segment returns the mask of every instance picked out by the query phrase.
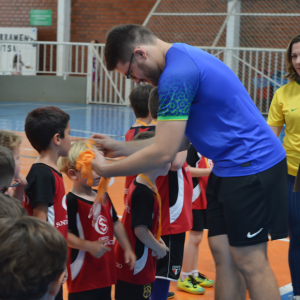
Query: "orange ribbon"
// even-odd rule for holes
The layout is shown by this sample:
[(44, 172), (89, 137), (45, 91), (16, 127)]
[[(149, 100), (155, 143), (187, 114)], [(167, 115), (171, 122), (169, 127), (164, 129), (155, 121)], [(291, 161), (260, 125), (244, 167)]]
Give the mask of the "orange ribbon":
[[(90, 141), (85, 144), (89, 148), (84, 151), (82, 151), (77, 159), (76, 164), (76, 169), (80, 171), (81, 171), (82, 177), (84, 178), (88, 178), (87, 183), (91, 187), (93, 183), (92, 166), (92, 161), (95, 157), (95, 152), (94, 154), (93, 148), (91, 144), (95, 145), (95, 142), (92, 140), (88, 140)], [(96, 198), (95, 198), (93, 206), (90, 211), (89, 218), (93, 215), (93, 227), (101, 211), (97, 210), (96, 207), (98, 203), (102, 204), (102, 201), (107, 190), (108, 185), (111, 178), (107, 178), (101, 177), (98, 187)]]
[(157, 121), (156, 120), (152, 120), (151, 123), (152, 124), (157, 125)]
[(146, 123), (142, 121), (137, 119), (136, 122), (137, 123), (138, 123), (144, 126), (148, 126), (148, 124), (146, 124)]
[(156, 194), (157, 199), (159, 204), (159, 223), (157, 232), (156, 236), (156, 240), (160, 241), (159, 240), (161, 236), (162, 229), (161, 224), (161, 198), (158, 192), (158, 191), (150, 180), (147, 176), (143, 174), (139, 174), (139, 176), (145, 180), (152, 188)]

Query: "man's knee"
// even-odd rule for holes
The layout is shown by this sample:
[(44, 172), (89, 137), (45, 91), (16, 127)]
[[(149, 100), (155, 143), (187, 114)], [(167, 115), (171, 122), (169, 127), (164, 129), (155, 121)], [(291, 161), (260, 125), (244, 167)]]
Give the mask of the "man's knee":
[(250, 276), (265, 272), (263, 271), (270, 266), (266, 254), (266, 243), (262, 244), (255, 245), (243, 247), (230, 247), (230, 251), (234, 262), (238, 270), (245, 276)]

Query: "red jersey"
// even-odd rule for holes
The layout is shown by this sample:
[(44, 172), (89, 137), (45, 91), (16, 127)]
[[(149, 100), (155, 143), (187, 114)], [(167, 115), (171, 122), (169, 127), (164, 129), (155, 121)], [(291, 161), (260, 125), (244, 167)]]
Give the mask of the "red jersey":
[[(193, 198), (192, 209), (195, 210), (199, 210), (206, 209), (207, 207), (206, 189), (208, 181), (209, 176), (202, 176), (204, 177), (193, 178)], [(188, 163), (191, 167), (200, 168), (210, 168), (214, 165), (213, 164), (212, 160), (208, 159), (197, 152), (195, 148), (191, 145), (188, 151), (188, 155), (187, 159)]]
[(117, 272), (118, 279), (130, 283), (141, 285), (149, 284), (155, 281), (156, 267), (156, 258), (152, 254), (152, 249), (149, 248), (136, 237), (134, 230), (135, 227), (141, 225), (147, 226), (149, 230), (155, 238), (158, 229), (159, 219), (159, 204), (155, 194), (151, 189), (144, 185), (139, 183), (135, 180), (131, 183), (126, 200), (125, 209), (123, 214), (122, 221), (133, 249), (137, 258), (135, 266), (133, 270), (130, 270), (128, 265), (124, 262), (124, 252), (117, 240), (115, 249)]
[(93, 202), (80, 197), (70, 192), (67, 196), (68, 211), (69, 227), (69, 231), (81, 239), (92, 241), (103, 240), (108, 240), (104, 245), (109, 247), (113, 250), (106, 252), (100, 259), (96, 258), (89, 253), (84, 251), (71, 248), (69, 248), (69, 252), (67, 266), (69, 275), (67, 281), (68, 290), (70, 293), (74, 293), (107, 287), (117, 283), (117, 277), (115, 265), (114, 248), (114, 222), (118, 221), (117, 215), (109, 197), (106, 205), (102, 205), (100, 214), (94, 228), (92, 225), (92, 221), (88, 217)]
[(176, 171), (169, 171), (167, 175), (158, 177), (156, 181), (156, 185), (162, 201), (162, 235), (179, 234), (188, 231), (193, 228), (192, 205), (193, 184), (187, 162), (186, 161), (180, 170)]
[[(148, 131), (155, 131), (155, 126), (153, 125), (148, 125), (150, 126), (146, 126), (132, 127), (128, 130), (125, 137), (125, 141), (131, 141), (138, 133)], [(133, 175), (131, 176), (127, 176), (125, 180), (125, 185), (124, 200), (124, 204), (125, 202), (125, 198), (128, 192), (129, 187), (130, 185), (137, 176), (138, 175)]]
[(62, 174), (46, 164), (40, 163), (34, 163), (32, 166), (26, 178), (28, 183), (23, 200), (23, 205), (29, 216), (33, 216), (33, 210), (38, 203), (46, 203), (48, 206), (48, 210), (47, 221), (58, 229), (67, 240), (68, 226), (68, 221), (66, 197)]

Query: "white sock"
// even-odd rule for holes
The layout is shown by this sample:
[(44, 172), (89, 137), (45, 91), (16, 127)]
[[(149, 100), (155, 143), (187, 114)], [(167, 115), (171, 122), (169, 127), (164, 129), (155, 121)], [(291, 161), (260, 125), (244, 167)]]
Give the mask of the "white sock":
[(182, 270), (181, 275), (182, 276), (180, 276), (182, 281), (189, 277), (190, 274), (191, 276), (191, 272), (183, 272)]
[(197, 270), (193, 270), (192, 269), (191, 274), (194, 278), (198, 276), (199, 271)]

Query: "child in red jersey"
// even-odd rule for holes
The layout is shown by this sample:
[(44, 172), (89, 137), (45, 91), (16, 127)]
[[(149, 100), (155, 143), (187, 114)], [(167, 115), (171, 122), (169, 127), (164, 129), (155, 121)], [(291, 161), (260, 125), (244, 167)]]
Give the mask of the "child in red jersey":
[[(192, 228), (192, 197), (193, 189), (192, 180), (188, 165), (186, 161), (187, 155), (187, 151), (182, 151), (177, 154), (172, 164), (171, 169), (166, 176), (162, 176), (157, 179), (156, 184), (162, 200), (162, 238), (165, 243), (170, 249), (168, 255), (161, 260), (157, 261), (156, 281), (154, 282), (152, 300), (165, 300), (175, 295), (169, 291), (170, 281), (177, 281), (179, 277), (182, 265), (183, 259), (185, 236), (185, 232)], [(158, 92), (156, 87), (151, 92), (149, 98), (149, 109), (153, 120), (157, 120), (157, 114), (159, 103)], [(200, 295), (205, 290), (195, 283), (195, 287)]]
[[(58, 170), (57, 161), (60, 156), (67, 156), (71, 145), (71, 140), (70, 133), (71, 129), (69, 124), (70, 116), (59, 108), (51, 106), (52, 107), (40, 107), (29, 112), (25, 121), (25, 132), (27, 137), (33, 148), (37, 150), (40, 154), (37, 160), (32, 166), (26, 178), (28, 184), (25, 190), (25, 195), (23, 204), (30, 216), (34, 216), (48, 222), (57, 228), (63, 236), (67, 239), (68, 229), (68, 221), (65, 191), (62, 175)], [(56, 298), (62, 300), (62, 288)]]
[[(122, 224), (118, 219), (116, 212), (108, 195), (107, 194), (106, 204), (101, 206), (101, 211), (94, 228), (92, 225), (92, 219), (87, 218), (96, 196), (96, 191), (87, 185), (87, 178), (82, 178), (80, 171), (76, 170), (76, 162), (81, 152), (87, 149), (85, 142), (73, 142), (68, 157), (61, 157), (58, 162), (59, 169), (66, 174), (73, 181), (73, 186), (67, 197), (69, 234), (68, 232), (69, 257), (67, 265), (69, 274), (67, 282), (69, 294), (69, 300), (99, 300), (111, 300), (111, 286), (117, 283), (116, 264), (114, 254), (114, 234), (122, 247), (124, 254), (124, 259), (129, 269), (133, 269), (135, 262), (135, 256), (125, 230)], [(100, 178), (93, 170), (93, 186), (98, 186)]]
[[(122, 221), (134, 250), (137, 257), (137, 260), (133, 271), (125, 264), (123, 251), (118, 242), (116, 244), (115, 254), (116, 255), (118, 282), (116, 286), (115, 297), (116, 300), (144, 300), (150, 298), (152, 290), (152, 284), (155, 279), (156, 265), (156, 260), (163, 257), (167, 254), (168, 249), (162, 240), (158, 241), (155, 239), (158, 230), (160, 217), (159, 204), (155, 191), (155, 182), (157, 177), (165, 174), (169, 171), (170, 163), (155, 170), (142, 174), (138, 175), (136, 179), (131, 183), (126, 200), (126, 206), (123, 214)], [(153, 137), (155, 133), (149, 132), (138, 133), (135, 139), (141, 139)]]
[[(136, 122), (132, 126), (127, 132), (125, 136), (125, 141), (131, 141), (139, 132), (152, 131), (154, 130), (154, 124), (149, 124), (152, 120), (148, 107), (148, 102), (149, 94), (154, 87), (150, 85), (138, 85), (134, 87), (129, 96), (130, 103), (136, 117)], [(125, 185), (124, 204), (125, 202), (125, 198), (127, 194), (131, 182), (136, 178), (136, 174), (131, 176), (127, 176), (125, 180)]]
[(206, 276), (198, 271), (198, 260), (199, 246), (201, 242), (203, 234), (203, 230), (206, 228), (206, 209), (207, 205), (206, 192), (206, 188), (209, 176), (211, 172), (213, 164), (211, 160), (207, 159), (197, 152), (193, 145), (190, 145), (188, 152), (187, 162), (188, 162), (191, 174), (193, 178), (193, 201), (192, 205), (193, 215), (193, 227), (190, 232), (188, 241), (185, 246), (184, 253), (183, 266), (180, 278), (178, 281), (177, 285), (179, 289), (189, 293), (194, 294), (195, 290), (194, 286), (186, 283), (194, 279), (201, 286), (205, 288), (210, 287), (214, 285), (214, 281), (206, 278)]

